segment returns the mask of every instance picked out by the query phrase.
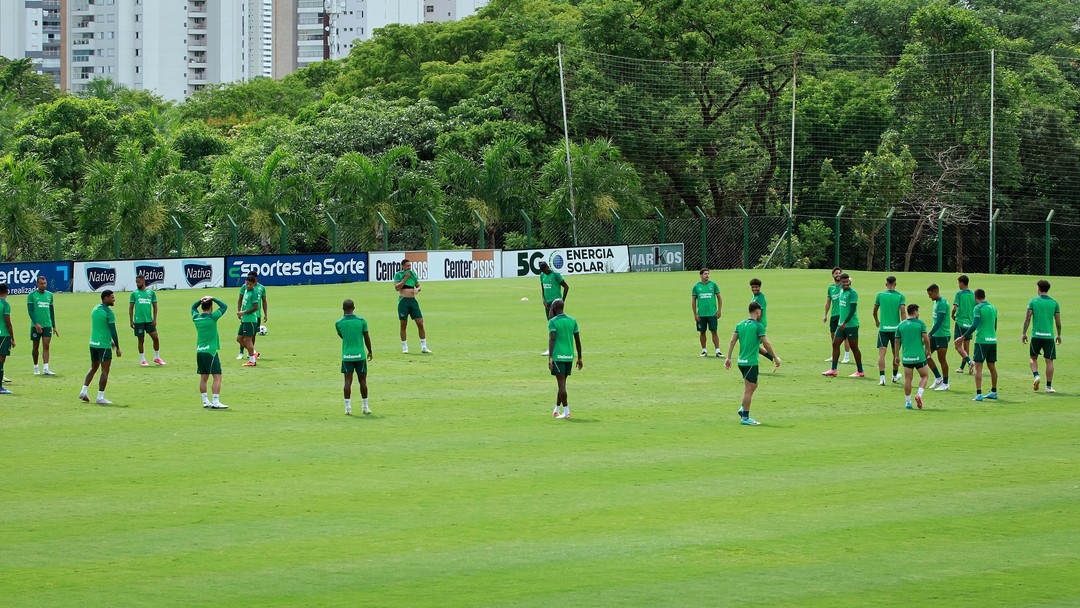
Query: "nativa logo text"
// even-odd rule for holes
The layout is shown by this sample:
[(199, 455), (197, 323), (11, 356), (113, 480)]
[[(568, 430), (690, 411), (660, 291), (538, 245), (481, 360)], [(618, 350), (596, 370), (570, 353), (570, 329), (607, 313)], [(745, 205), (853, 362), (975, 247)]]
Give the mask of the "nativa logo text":
[(86, 266), (86, 277), (91, 290), (95, 291), (107, 285), (115, 285), (117, 278), (117, 272), (115, 268), (110, 266)]
[(135, 270), (136, 276), (143, 275), (147, 286), (164, 283), (165, 279), (165, 270), (162, 266), (156, 265), (136, 265)]
[(213, 276), (213, 270), (211, 265), (199, 262), (191, 261), (185, 261), (183, 265), (186, 282), (189, 287), (194, 287), (199, 284), (205, 282), (212, 282)]

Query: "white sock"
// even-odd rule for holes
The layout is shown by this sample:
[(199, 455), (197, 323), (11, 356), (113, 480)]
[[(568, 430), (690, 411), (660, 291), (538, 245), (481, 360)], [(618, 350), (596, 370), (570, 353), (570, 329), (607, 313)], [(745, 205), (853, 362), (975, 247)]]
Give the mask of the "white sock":
[(427, 347), (427, 344), (426, 339), (422, 339), (420, 340), (421, 348), (423, 349)]
[(364, 409), (367, 409), (368, 407), (368, 398), (362, 398), (362, 405)]
[(569, 405), (566, 405), (564, 409), (564, 415), (570, 415), (570, 409)]
[(35, 373), (39, 372), (39, 367), (36, 363), (34, 366), (34, 371)]
[(249, 355), (249, 360), (251, 363), (255, 363), (256, 361), (256, 357), (253, 355)]
[(44, 363), (43, 368), (43, 370), (49, 370), (49, 365), (48, 363)]
[(403, 348), (407, 348), (407, 341), (405, 340), (402, 341), (402, 346)]
[(912, 400), (910, 395), (907, 395), (905, 398), (907, 404), (910, 404)]
[(160, 359), (160, 351), (155, 349), (154, 354), (155, 359)]
[[(219, 396), (219, 394), (213, 394), (212, 397), (212, 403), (216, 404), (220, 403)], [(205, 395), (204, 393), (204, 397), (205, 399)]]
[(146, 358), (144, 353), (140, 353), (140, 356), (141, 362), (146, 362)]
[(98, 394), (98, 399), (104, 399), (104, 395), (105, 391), (99, 391)]
[(203, 403), (209, 403), (208, 395), (206, 392), (202, 392), (201, 395)]
[(344, 399), (344, 400), (346, 408), (350, 408), (351, 406), (351, 399), (348, 398)]
[(918, 390), (917, 394), (920, 396), (922, 396), (924, 392), (924, 388), (920, 387)]
[(88, 393), (89, 385), (86, 385), (82, 387), (80, 395), (88, 395)]

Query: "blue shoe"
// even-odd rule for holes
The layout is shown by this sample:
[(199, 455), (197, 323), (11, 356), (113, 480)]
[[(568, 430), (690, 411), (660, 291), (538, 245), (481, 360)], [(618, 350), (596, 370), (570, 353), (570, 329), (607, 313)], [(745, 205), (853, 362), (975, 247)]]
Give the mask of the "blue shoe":
[(12, 391), (2, 387), (0, 387), (0, 395), (8, 395), (13, 394)]
[(760, 425), (760, 423), (752, 418), (747, 417), (742, 419), (741, 422), (742, 425)]
[(972, 400), (980, 402), (984, 400), (984, 395), (980, 394), (979, 394)]
[(911, 410), (909, 409), (913, 409), (913, 407), (912, 403), (908, 402), (907, 404), (906, 402), (905, 408)]
[(990, 392), (985, 395), (986, 400), (987, 399), (992, 399), (997, 400), (998, 396), (996, 392)]

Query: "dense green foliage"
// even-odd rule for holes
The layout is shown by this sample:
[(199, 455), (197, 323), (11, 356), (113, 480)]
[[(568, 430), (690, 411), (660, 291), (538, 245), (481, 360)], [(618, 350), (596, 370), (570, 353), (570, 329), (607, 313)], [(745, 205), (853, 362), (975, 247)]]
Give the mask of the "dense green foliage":
[[(717, 216), (775, 213), (787, 197), (788, 127), (795, 64), (801, 56), (794, 190), (803, 218), (832, 216), (842, 204), (855, 215), (858, 241), (873, 243), (889, 206), (923, 219), (946, 209), (959, 237), (966, 216), (984, 197), (990, 166), (986, 145), (988, 92), (982, 84), (991, 48), (998, 52), (994, 162), (998, 206), (1024, 210), (1028, 219), (1055, 208), (1059, 218), (1076, 219), (1080, 171), (1080, 7), (1064, 0), (950, 3), (876, 0), (786, 0), (765, 4), (744, 0), (660, 0), (499, 0), (460, 22), (386, 26), (340, 61), (318, 63), (280, 81), (266, 79), (212, 86), (177, 104), (98, 80), (81, 97), (58, 93), (24, 61), (0, 60), (0, 159), (0, 187), (23, 193), (4, 202), (6, 216), (23, 218), (17, 231), (0, 229), (5, 257), (50, 257), (53, 232), (64, 234), (66, 253), (80, 259), (104, 254), (120, 229), (129, 256), (162, 252), (164, 234), (180, 223), (198, 248), (220, 235), (231, 216), (260, 248), (268, 249), (278, 213), (290, 227), (293, 248), (326, 247), (326, 211), (356, 235), (349, 246), (372, 247), (378, 238), (377, 212), (394, 228), (420, 224), (430, 212), (449, 234), (474, 234), (482, 220), (494, 237), (496, 223), (517, 221), (520, 209), (537, 219), (561, 217), (572, 200), (579, 218), (641, 217), (656, 207), (669, 217), (693, 217), (695, 207)], [(579, 51), (568, 90), (573, 192), (567, 179), (557, 48)], [(667, 71), (636, 70), (580, 56), (649, 60)], [(671, 96), (662, 87), (676, 80), (687, 86)]]

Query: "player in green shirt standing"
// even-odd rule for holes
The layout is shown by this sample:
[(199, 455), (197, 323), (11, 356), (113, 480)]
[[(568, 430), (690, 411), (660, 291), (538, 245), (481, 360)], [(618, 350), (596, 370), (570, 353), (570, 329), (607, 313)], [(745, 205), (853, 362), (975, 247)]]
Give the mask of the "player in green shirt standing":
[[(222, 301), (207, 295), (191, 305), (191, 317), (197, 333), (197, 343), (196, 354), (197, 372), (200, 376), (200, 391), (204, 408), (213, 409), (228, 409), (228, 406), (220, 402), (220, 394), (222, 379), (222, 368), (219, 356), (220, 343), (217, 323), (227, 310), (227, 305)], [(212, 388), (212, 401), (208, 398), (207, 389), (208, 378), (213, 377)], [(218, 306), (217, 310), (213, 310), (214, 303)]]
[[(975, 379), (977, 394), (974, 400), (979, 401), (986, 399), (998, 399), (997, 388), (997, 381), (998, 377), (996, 368), (997, 352), (996, 348), (997, 344), (996, 332), (998, 315), (996, 308), (986, 300), (985, 291), (981, 288), (975, 290), (973, 294), (976, 304), (972, 313), (972, 323), (962, 336), (954, 340), (959, 350), (962, 341), (969, 340), (975, 335), (974, 357)], [(990, 370), (992, 390), (984, 396), (981, 389), (984, 364)]]
[(928, 387), (938, 391), (949, 391), (949, 371), (947, 356), (951, 333), (948, 320), (950, 314), (948, 301), (942, 296), (938, 285), (934, 283), (927, 287), (927, 293), (933, 304), (932, 328), (928, 331), (932, 352), (936, 351), (940, 367), (936, 365), (932, 357), (927, 359), (929, 366), (935, 377), (935, 381)]
[(842, 291), (838, 298), (840, 314), (839, 320), (833, 341), (833, 355), (831, 369), (821, 373), (828, 377), (838, 376), (837, 367), (840, 345), (846, 340), (849, 344), (856, 361), (857, 371), (848, 377), (861, 378), (865, 376), (861, 359), (861, 352), (858, 346), (859, 321), (857, 313), (858, 295), (856, 291), (852, 289), (850, 276), (843, 272), (840, 276)]
[(107, 289), (100, 293), (101, 303), (91, 311), (91, 333), (89, 345), (91, 363), (91, 367), (86, 376), (79, 397), (83, 402), (89, 402), (88, 390), (94, 376), (100, 366), (101, 376), (98, 383), (99, 392), (95, 404), (104, 405), (112, 405), (104, 396), (110, 371), (113, 347), (117, 358), (122, 356), (115, 324), (115, 316), (111, 308), (115, 303), (115, 296), (113, 291)]
[(418, 275), (411, 269), (411, 260), (403, 259), (400, 271), (396, 272), (393, 278), (395, 290), (399, 293), (398, 308), (398, 314), (400, 322), (400, 337), (402, 344), (402, 354), (408, 354), (407, 333), (408, 320), (411, 316), (417, 327), (422, 353), (431, 353), (427, 345), (423, 316), (415, 296), (421, 291)]
[[(263, 328), (268, 321), (268, 305), (265, 286), (258, 282), (258, 274), (254, 271), (250, 271), (247, 276), (255, 278), (256, 281), (255, 286), (256, 296), (260, 302), (260, 307), (256, 314), (256, 333), (251, 338), (252, 349), (255, 347), (255, 343), (260, 332), (266, 333)], [(246, 288), (246, 284), (241, 286), (237, 307), (242, 308)], [(244, 347), (241, 345), (237, 360), (244, 359)], [(257, 359), (261, 355), (257, 350), (255, 355)]]
[[(542, 294), (542, 300), (545, 310), (545, 319), (550, 319), (553, 315), (551, 308), (553, 302), (557, 299), (562, 299), (564, 304), (569, 291), (569, 286), (559, 273), (550, 268), (546, 261), (541, 261), (538, 266), (540, 270), (540, 278)], [(541, 356), (549, 356), (549, 351), (545, 350)], [(702, 339), (702, 347), (704, 350), (704, 336)]]
[(719, 346), (718, 327), (718, 319), (722, 312), (722, 299), (718, 285), (710, 280), (710, 269), (702, 268), (699, 272), (700, 279), (692, 288), (692, 297), (691, 306), (699, 336), (701, 350), (700, 357), (707, 357), (706, 340), (706, 331), (710, 331), (716, 357), (721, 358), (723, 354)]
[[(744, 381), (744, 388), (742, 400), (738, 413), (743, 425), (758, 425), (761, 424), (750, 416), (751, 400), (758, 386), (759, 366), (759, 355), (762, 349), (773, 362), (774, 370), (780, 366), (781, 360), (774, 352), (771, 344), (765, 334), (767, 328), (760, 322), (762, 310), (760, 303), (752, 302), (748, 305), (749, 318), (739, 323), (735, 328), (727, 350), (732, 354), (736, 342), (739, 342), (738, 366)], [(731, 358), (725, 361), (725, 369), (731, 369)]]
[(912, 385), (913, 373), (916, 369), (921, 377), (915, 398), (915, 403), (918, 409), (923, 409), (923, 394), (926, 389), (929, 375), (927, 364), (931, 349), (930, 339), (924, 322), (919, 319), (919, 306), (913, 303), (906, 306), (907, 318), (898, 324), (897, 330), (894, 335), (894, 352), (900, 351), (904, 369), (904, 389), (907, 409), (912, 409)]
[(1038, 392), (1040, 381), (1038, 358), (1041, 351), (1046, 364), (1046, 393), (1056, 392), (1052, 387), (1057, 345), (1061, 344), (1061, 332), (1060, 309), (1058, 303), (1048, 295), (1051, 286), (1049, 281), (1044, 279), (1037, 282), (1037, 296), (1029, 301), (1022, 332), (1022, 343), (1028, 343), (1028, 325), (1033, 321), (1029, 352), (1031, 370), (1034, 377), (1033, 390)]
[(27, 307), (31, 322), (32, 355), (34, 364), (34, 374), (39, 375), (39, 343), (41, 347), (41, 359), (43, 363), (41, 374), (51, 376), (56, 374), (49, 369), (50, 349), (52, 336), (60, 337), (55, 321), (54, 301), (53, 294), (47, 291), (47, 278), (41, 275), (37, 279), (37, 290), (30, 293), (27, 298)]
[[(10, 303), (6, 302), (9, 289), (7, 283), (0, 283), (0, 314), (3, 318), (3, 323), (0, 323), (0, 378), (3, 378), (3, 374), (7, 356), (10, 355), (10, 349), (15, 347), (14, 332), (11, 323), (11, 310)], [(11, 391), (0, 385), (0, 395), (12, 394)]]
[(138, 339), (138, 350), (140, 357), (140, 365), (144, 367), (148, 366), (144, 350), (144, 343), (145, 335), (151, 336), (154, 352), (154, 363), (160, 366), (167, 365), (160, 357), (160, 346), (156, 323), (158, 312), (156, 291), (147, 289), (145, 276), (140, 274), (136, 278), (136, 289), (129, 298), (129, 321), (135, 335)]
[(366, 415), (371, 414), (368, 402), (368, 392), (366, 380), (367, 372), (367, 362), (374, 359), (366, 320), (354, 314), (355, 306), (353, 300), (345, 299), (342, 306), (344, 316), (336, 322), (336, 331), (342, 341), (342, 356), (341, 371), (344, 376), (344, 388), (345, 414), (351, 416), (351, 389), (354, 372), (358, 378), (362, 401), (362, 413)]
[[(886, 278), (885, 284), (886, 290), (877, 294), (874, 304), (873, 313), (875, 324), (878, 328), (877, 344), (879, 352), (878, 365), (880, 386), (885, 386), (885, 357), (889, 347), (893, 347), (892, 376), (892, 383), (898, 382), (901, 377), (899, 373), (900, 356), (895, 341), (897, 327), (905, 318), (906, 297), (896, 290), (896, 277), (891, 275)], [(879, 319), (879, 309), (881, 314)]]
[(253, 273), (249, 273), (245, 281), (244, 292), (242, 293), (240, 309), (236, 314), (241, 323), (238, 329), (237, 340), (248, 352), (248, 360), (241, 365), (245, 367), (255, 367), (258, 354), (254, 349), (253, 338), (257, 331), (259, 318), (257, 314), (261, 304), (258, 292), (255, 288), (257, 280)]
[[(575, 319), (564, 314), (564, 301), (556, 298), (550, 306), (552, 316), (548, 322), (549, 338), (548, 353), (548, 365), (551, 375), (556, 377), (558, 387), (556, 405), (552, 413), (553, 418), (570, 419), (571, 414), (567, 396), (566, 381), (573, 371), (575, 347), (577, 352), (576, 366), (579, 371), (583, 367), (582, 350), (578, 325)], [(563, 409), (560, 413), (560, 405)]]
[[(762, 281), (755, 277), (750, 280), (749, 284), (752, 294), (751, 302), (757, 302), (761, 308), (761, 314), (760, 323), (767, 329), (767, 301), (765, 295), (761, 290), (762, 285)], [(766, 357), (767, 359), (772, 360), (772, 356), (764, 348), (760, 348), (759, 354)]]
[[(973, 312), (976, 302), (973, 292), (968, 287), (970, 278), (966, 275), (959, 275), (958, 280), (958, 290), (954, 297), (952, 308), (952, 318), (955, 322), (954, 333), (954, 339), (966, 334), (970, 336), (967, 331), (971, 326), (973, 319)], [(972, 362), (970, 355), (970, 337), (962, 341), (956, 341), (956, 349), (961, 358), (961, 363), (956, 373), (963, 373), (965, 366), (970, 366)], [(969, 367), (968, 374), (972, 373), (973, 368)]]
[[(844, 273), (840, 267), (834, 267), (832, 270), (833, 283), (828, 286), (823, 319), (823, 323), (829, 323), (829, 329), (830, 345), (835, 335), (839, 320), (840, 311), (839, 306), (839, 297), (842, 290), (840, 275)], [(845, 351), (842, 363), (846, 364), (850, 362), (850, 346), (845, 340), (844, 347)], [(825, 362), (833, 362), (832, 357), (825, 359)]]

